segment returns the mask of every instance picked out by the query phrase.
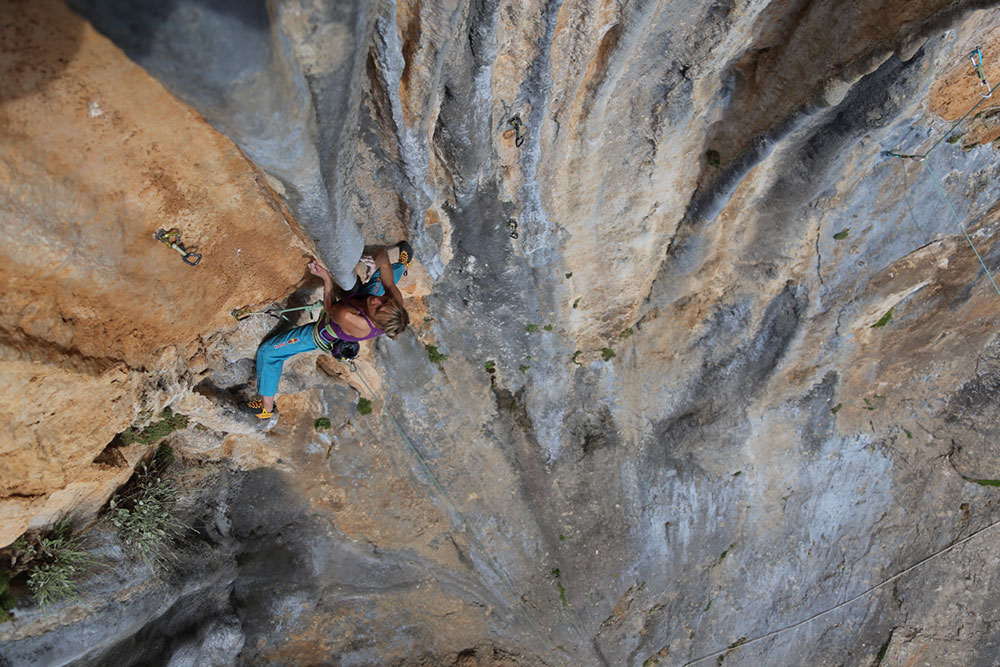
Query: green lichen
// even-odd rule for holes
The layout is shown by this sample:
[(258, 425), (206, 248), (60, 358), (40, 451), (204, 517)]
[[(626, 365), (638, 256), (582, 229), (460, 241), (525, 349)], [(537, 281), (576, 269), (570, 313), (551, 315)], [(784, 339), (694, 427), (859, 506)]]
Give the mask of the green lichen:
[(176, 431), (186, 428), (188, 424), (188, 418), (181, 414), (174, 414), (170, 408), (166, 407), (158, 417), (156, 421), (151, 423), (144, 427), (131, 426), (124, 431), (116, 435), (110, 444), (117, 447), (130, 445), (136, 443), (149, 445), (154, 444)]
[(435, 364), (439, 364), (448, 358), (448, 355), (440, 352), (435, 345), (425, 345), (429, 361)]
[(891, 308), (874, 324), (869, 328), (877, 328), (884, 327), (892, 318), (893, 308)]

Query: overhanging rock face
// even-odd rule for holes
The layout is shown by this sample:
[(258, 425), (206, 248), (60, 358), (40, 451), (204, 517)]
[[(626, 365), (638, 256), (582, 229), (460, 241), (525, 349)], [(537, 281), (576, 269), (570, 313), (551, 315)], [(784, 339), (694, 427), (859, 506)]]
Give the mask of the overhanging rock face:
[[(142, 632), (122, 626), (85, 660), (127, 660), (129, 643), (148, 638), (151, 656), (223, 656), (251, 663), (651, 665), (724, 664), (992, 664), (998, 649), (991, 623), (1000, 605), (983, 592), (996, 582), (997, 388), (1000, 384), (997, 325), (1000, 297), (985, 270), (997, 271), (999, 97), (988, 99), (968, 55), (979, 46), (987, 81), (1000, 82), (1000, 13), (991, 2), (719, 2), (385, 3), (73, 2), (73, 8), (242, 151), (247, 175), (259, 168), (277, 249), (303, 230), (304, 246), (274, 257), (280, 279), (271, 291), (242, 289), (241, 301), (270, 300), (293, 291), (305, 252), (314, 248), (345, 283), (363, 243), (411, 239), (419, 258), (402, 285), (413, 314), (412, 333), (367, 347), (357, 375), (327, 360), (295, 359), (283, 377), (280, 424), (270, 432), (240, 434), (216, 413), (217, 390), (243, 381), (264, 325), (188, 324), (175, 348), (198, 336), (203, 371), (185, 375), (174, 356), (150, 357), (149, 368), (175, 368), (156, 400), (195, 406), (213, 434), (181, 433), (173, 442), (187, 460), (262, 469), (199, 479), (216, 512), (202, 544), (217, 564), (197, 575), (219, 604), (149, 608)], [(44, 619), (28, 614), (0, 632), (6, 656), (39, 656)], [(152, 380), (123, 352), (108, 356), (136, 386), (120, 400), (133, 407)], [(41, 376), (72, 350), (52, 346), (51, 358), (28, 354), (19, 373)], [(31, 342), (24, 309), (4, 319), (4, 336)], [(373, 391), (387, 409), (359, 416), (351, 401)], [(210, 183), (199, 207), (214, 214), (223, 206)], [(330, 433), (313, 427), (320, 415), (331, 419)], [(163, 585), (180, 602), (191, 592)]]

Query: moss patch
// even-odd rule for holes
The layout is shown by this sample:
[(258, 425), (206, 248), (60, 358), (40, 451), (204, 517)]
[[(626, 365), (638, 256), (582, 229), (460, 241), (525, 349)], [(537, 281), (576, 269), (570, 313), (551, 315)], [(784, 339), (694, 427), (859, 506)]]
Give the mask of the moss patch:
[(188, 418), (182, 414), (174, 414), (169, 406), (162, 411), (157, 420), (142, 428), (132, 426), (115, 436), (111, 443), (112, 446), (127, 446), (135, 443), (146, 444), (153, 444), (158, 442), (175, 431), (188, 427)]

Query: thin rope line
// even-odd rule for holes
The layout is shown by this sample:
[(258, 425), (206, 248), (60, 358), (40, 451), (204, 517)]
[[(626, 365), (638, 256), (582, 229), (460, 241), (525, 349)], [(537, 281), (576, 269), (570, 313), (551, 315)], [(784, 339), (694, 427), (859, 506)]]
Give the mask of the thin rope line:
[(964, 538), (922, 559), (895, 575), (873, 586), (849, 599), (834, 606), (795, 623), (750, 639), (735, 646), (710, 653), (685, 663), (683, 667), (687, 667), (711, 658), (719, 656), (742, 648), (746, 646), (772, 637), (789, 630), (797, 628), (812, 621), (853, 603), (863, 597), (900, 578), (918, 567), (943, 554), (969, 541), (984, 532), (1000, 524), (1000, 519), (976, 531)]
[(549, 642), (541, 632), (524, 605), (520, 597), (516, 594), (499, 567), (476, 535), (472, 527), (464, 515), (455, 504), (426, 461), (409, 438), (404, 432), (395, 417), (388, 409), (385, 403), (373, 390), (354, 362), (348, 364), (357, 375), (368, 391), (381, 406), (383, 414), (387, 415), (399, 434), (430, 479), (434, 487), (446, 501), (455, 515), (457, 515), (475, 546), (479, 549), (484, 558), (510, 597), (514, 600), (522, 614), (528, 622), (536, 636), (545, 646), (549, 646)]
[[(886, 153), (890, 156), (900, 158), (915, 159), (919, 161), (925, 160), (929, 154), (939, 146), (944, 140), (950, 136), (959, 125), (967, 119), (969, 115), (979, 107), (988, 97), (981, 97), (981, 99), (974, 105), (957, 121), (945, 132), (941, 136), (927, 151), (921, 154), (902, 154), (891, 152)], [(988, 91), (991, 96), (993, 91), (1000, 87), (999, 83)]]
[(954, 218), (965, 238), (974, 252), (995, 290), (1000, 296), (1000, 287), (998, 287), (990, 271), (987, 267), (983, 259), (966, 230), (953, 206), (947, 196), (942, 185), (936, 175), (930, 167), (929, 163), (925, 161), (923, 164), (932, 177)]

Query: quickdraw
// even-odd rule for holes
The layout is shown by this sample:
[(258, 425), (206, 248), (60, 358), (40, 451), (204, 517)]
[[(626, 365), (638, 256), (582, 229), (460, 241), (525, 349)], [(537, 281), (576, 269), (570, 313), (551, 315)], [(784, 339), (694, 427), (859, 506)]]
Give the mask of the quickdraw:
[(156, 231), (154, 235), (154, 239), (163, 243), (180, 254), (184, 262), (191, 266), (195, 266), (201, 261), (202, 255), (186, 250), (183, 245), (179, 242), (180, 232), (175, 228), (168, 231), (162, 229)]
[(983, 70), (982, 63), (983, 62), (981, 50), (979, 47), (970, 52), (969, 57), (972, 62), (975, 72), (980, 80), (980, 86), (986, 88), (986, 94), (980, 92), (980, 96), (985, 99), (991, 97), (993, 92)]
[(517, 229), (518, 225), (515, 219), (512, 218), (508, 220), (508, 226), (510, 230), (510, 239), (518, 239), (518, 234)]
[(252, 311), (250, 306), (235, 309), (231, 311), (231, 315), (238, 320), (241, 320), (252, 315), (267, 315), (287, 321), (291, 321), (283, 314), (290, 312), (302, 310), (313, 310), (323, 307), (323, 301), (318, 301), (306, 306), (283, 309), (269, 309), (261, 311)]
[(528, 132), (524, 131), (524, 127), (519, 114), (515, 114), (508, 122), (514, 130), (515, 136), (515, 146), (520, 147), (522, 146)]

